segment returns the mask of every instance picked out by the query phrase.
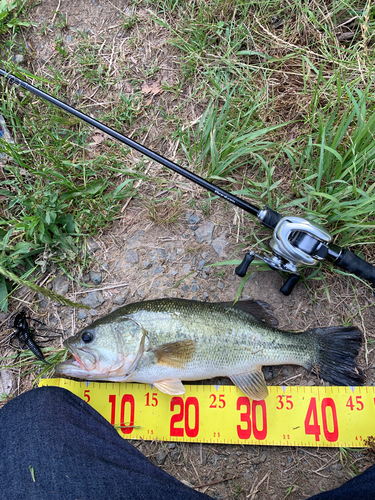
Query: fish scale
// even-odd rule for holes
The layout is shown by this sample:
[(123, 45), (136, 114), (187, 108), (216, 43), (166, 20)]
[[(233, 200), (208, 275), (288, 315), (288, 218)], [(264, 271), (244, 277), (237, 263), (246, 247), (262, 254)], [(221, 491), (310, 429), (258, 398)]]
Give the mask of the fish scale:
[(355, 361), (361, 342), (361, 332), (355, 327), (339, 327), (317, 328), (298, 333), (285, 331), (275, 328), (276, 322), (270, 311), (270, 305), (257, 301), (240, 302), (233, 306), (229, 304), (215, 304), (177, 299), (160, 299), (129, 304), (97, 320), (63, 343), (74, 355), (75, 360), (67, 360), (56, 367), (58, 373), (91, 380), (125, 381), (155, 384), (158, 389), (169, 394), (181, 394), (185, 391), (181, 381), (205, 379), (226, 375), (246, 394), (254, 399), (263, 399), (269, 394), (261, 368), (265, 365), (296, 364), (315, 371), (323, 378), (335, 384), (356, 385), (364, 380), (362, 374)]

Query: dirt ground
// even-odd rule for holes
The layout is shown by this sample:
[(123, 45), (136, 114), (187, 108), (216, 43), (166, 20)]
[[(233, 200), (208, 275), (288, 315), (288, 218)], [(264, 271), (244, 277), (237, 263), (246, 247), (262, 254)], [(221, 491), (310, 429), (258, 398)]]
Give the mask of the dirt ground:
[[(240, 259), (249, 248), (248, 237), (256, 226), (249, 218), (244, 220), (238, 210), (221, 201), (212, 203), (209, 211), (191, 208), (191, 200), (199, 201), (204, 194), (178, 177), (150, 164), (150, 173), (169, 179), (168, 191), (177, 186), (184, 191), (181, 204), (176, 204), (176, 222), (163, 224), (163, 205), (159, 206), (157, 217), (151, 217), (151, 206), (147, 201), (158, 195), (158, 187), (146, 180), (138, 186), (143, 199), (134, 199), (126, 205), (116, 223), (107, 231), (90, 242), (89, 267), (79, 279), (92, 286), (90, 292), (97, 292), (100, 305), (93, 305), (89, 313), (53, 305), (41, 297), (39, 312), (44, 321), (64, 327), (67, 336), (122, 304), (141, 300), (169, 297), (210, 301), (230, 301), (235, 298), (240, 282), (234, 271), (234, 266), (207, 267), (211, 264), (232, 258)], [(303, 499), (325, 490), (337, 487), (375, 462), (374, 456), (364, 450), (261, 446), (190, 444), (186, 443), (132, 442), (138, 449), (170, 474), (216, 499)], [(171, 85), (178, 80), (177, 52), (166, 43), (168, 36), (166, 29), (154, 25), (154, 30), (137, 30), (137, 45), (131, 46), (127, 34), (121, 31), (120, 8), (125, 14), (136, 11), (142, 19), (148, 16), (144, 6), (129, 5), (122, 1), (49, 0), (41, 2), (31, 10), (30, 18), (36, 25), (27, 35), (34, 52), (28, 61), (29, 70), (41, 73), (54, 55), (54, 34), (51, 26), (56, 10), (67, 15), (67, 26), (64, 32), (64, 43), (70, 52), (74, 51), (77, 31), (86, 31), (93, 41), (101, 40), (116, 78), (116, 58), (129, 63), (129, 80), (120, 80), (109, 94), (104, 90), (93, 86), (90, 95), (85, 91), (81, 109), (93, 114), (120, 91), (131, 93), (130, 79), (134, 76), (145, 78), (149, 85), (156, 81), (166, 81)], [(369, 289), (358, 281), (325, 271), (325, 280), (308, 281), (308, 288), (301, 282), (288, 298), (279, 292), (284, 279), (275, 271), (254, 271), (242, 292), (242, 299), (256, 299), (270, 303), (282, 329), (297, 330), (343, 323), (348, 320), (363, 331), (366, 339), (371, 341), (375, 334), (375, 318), (374, 297)], [(172, 159), (178, 160), (178, 146), (168, 135), (168, 126), (158, 113), (158, 106), (171, 111), (178, 102), (177, 98), (161, 93), (153, 96), (148, 129), (141, 138), (146, 144)], [(268, 375), (270, 385), (318, 385), (318, 379), (300, 367), (275, 367)], [(374, 385), (374, 359), (373, 344), (364, 342), (358, 361), (365, 374), (367, 385)], [(68, 284), (64, 293), (72, 300), (78, 301), (87, 296), (87, 289), (63, 277), (62, 282)], [(213, 234), (201, 242), (197, 241), (196, 231), (208, 222), (214, 223)], [(157, 76), (147, 79), (146, 70), (152, 61), (161, 67)], [(82, 86), (78, 77), (68, 92), (72, 94)], [(95, 285), (89, 272), (100, 273), (100, 284)], [(25, 390), (30, 379), (26, 376), (17, 390)], [(191, 109), (190, 123), (199, 115), (199, 109)], [(51, 275), (46, 281), (56, 288)], [(268, 234), (257, 227), (257, 234)], [(140, 158), (134, 152), (133, 160)], [(191, 213), (197, 218), (191, 222)]]

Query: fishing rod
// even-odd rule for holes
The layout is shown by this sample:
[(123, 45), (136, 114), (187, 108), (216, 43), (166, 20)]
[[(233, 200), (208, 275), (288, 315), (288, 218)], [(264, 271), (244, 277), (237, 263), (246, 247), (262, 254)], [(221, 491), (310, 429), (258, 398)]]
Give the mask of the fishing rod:
[(215, 185), (155, 152), (63, 102), (21, 79), (0, 68), (0, 76), (4, 77), (11, 85), (18, 86), (49, 102), (107, 134), (205, 189), (211, 192), (256, 217), (263, 226), (273, 230), (273, 235), (269, 244), (272, 251), (272, 256), (259, 255), (251, 251), (246, 254), (242, 262), (235, 271), (238, 276), (244, 277), (250, 264), (256, 257), (267, 263), (272, 269), (286, 272), (291, 274), (279, 291), (285, 295), (289, 295), (300, 278), (299, 269), (302, 265), (311, 266), (315, 265), (324, 260), (328, 260), (342, 269), (368, 281), (375, 290), (375, 267), (349, 250), (332, 243), (332, 236), (320, 225), (301, 217), (289, 216), (283, 216), (269, 207), (260, 208), (242, 199)]

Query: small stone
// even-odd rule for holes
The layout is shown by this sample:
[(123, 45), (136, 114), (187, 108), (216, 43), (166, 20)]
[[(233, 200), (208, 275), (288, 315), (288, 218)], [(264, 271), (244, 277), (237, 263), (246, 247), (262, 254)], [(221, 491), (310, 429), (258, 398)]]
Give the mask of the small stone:
[(210, 243), (212, 239), (214, 229), (214, 225), (213, 223), (209, 221), (205, 221), (195, 232), (196, 240), (197, 238), (198, 243), (206, 242)]
[(162, 273), (164, 272), (164, 268), (162, 266), (158, 265), (153, 269), (153, 273), (154, 275), (157, 274)]
[(16, 64), (21, 64), (23, 63), (25, 59), (23, 55), (21, 54), (16, 54), (18, 55), (13, 55), (12, 57), (12, 61)]
[(158, 465), (160, 466), (164, 464), (167, 458), (168, 454), (169, 453), (165, 450), (161, 450), (158, 454), (157, 452), (156, 458), (155, 456)]
[(132, 250), (128, 250), (126, 253), (126, 262), (134, 264), (138, 263), (139, 261), (138, 253), (136, 251)]
[(83, 274), (82, 280), (84, 283), (88, 283), (90, 280), (90, 274), (85, 274), (84, 276)]
[(267, 457), (267, 452), (262, 452), (262, 453), (259, 460), (261, 462), (259, 463), (264, 463), (266, 461)]
[(102, 279), (102, 274), (99, 272), (91, 271), (90, 274), (90, 278), (92, 282), (96, 285), (99, 285), (101, 283)]
[(166, 260), (168, 261), (166, 262), (172, 262), (176, 260), (176, 256), (174, 252), (172, 250), (168, 255)]
[(101, 269), (104, 271), (107, 271), (108, 273), (109, 269), (109, 266), (107, 262), (105, 262), (101, 265)]
[(222, 290), (223, 290), (225, 286), (223, 282), (219, 282), (218, 284), (218, 288)]
[(78, 318), (79, 320), (83, 320), (87, 318), (87, 314), (86, 310), (82, 309), (79, 309), (78, 314)]
[(129, 294), (129, 290), (127, 289), (122, 289), (116, 296), (113, 301), (115, 305), (123, 305), (127, 298)]
[(160, 281), (158, 280), (154, 282), (155, 289), (156, 288), (158, 288), (160, 284)]
[(291, 463), (293, 460), (291, 456), (289, 455), (288, 454), (287, 459), (288, 463)]
[(266, 366), (262, 367), (262, 370), (266, 381), (272, 380), (276, 375), (273, 367), (271, 366)]
[(118, 38), (121, 38), (123, 35), (120, 31), (117, 35)]
[(192, 285), (191, 290), (191, 292), (195, 292), (199, 290), (199, 287), (196, 285)]
[(203, 259), (199, 261), (198, 266), (198, 270), (202, 270), (205, 265), (206, 261), (206, 260)]
[(176, 461), (178, 460), (180, 452), (177, 450), (173, 451), (170, 454), (171, 461), (175, 462)]
[(182, 256), (184, 254), (184, 250), (179, 248), (178, 248), (176, 252), (178, 256)]
[(188, 224), (192, 225), (197, 224), (200, 222), (200, 217), (194, 214), (192, 214), (188, 213), (187, 215), (186, 213), (186, 219)]
[(72, 40), (72, 35), (67, 35), (66, 40), (67, 42), (71, 42)]
[(183, 266), (183, 270), (185, 273), (189, 273), (191, 270), (191, 265), (189, 264), (187, 264)]
[(220, 257), (226, 257), (225, 247), (229, 244), (227, 243), (225, 233), (222, 233), (219, 237), (215, 238), (212, 242), (212, 246), (215, 251), (218, 255)]
[(167, 445), (168, 449), (175, 449), (176, 447), (176, 443), (170, 443)]
[(188, 285), (184, 285), (183, 287), (182, 285), (182, 290), (187, 293), (189, 290), (189, 286)]
[(152, 265), (152, 263), (151, 262), (147, 260), (144, 264), (144, 269), (149, 269)]
[(98, 243), (92, 238), (89, 238), (87, 242), (87, 250), (89, 253), (93, 253), (97, 251), (100, 247)]
[(158, 249), (157, 250), (157, 255), (159, 256), (159, 260), (161, 263), (165, 263), (164, 262), (166, 258), (166, 253), (164, 249), (160, 248)]
[(97, 316), (98, 314), (96, 310), (92, 309), (90, 309), (89, 312), (91, 316)]
[(128, 243), (128, 248), (133, 248), (137, 246), (138, 244), (139, 239), (144, 235), (145, 231), (141, 230), (139, 231), (138, 231), (130, 238), (129, 239), (127, 243)]
[(52, 284), (54, 292), (60, 295), (66, 295), (69, 289), (69, 282), (66, 276), (59, 276), (54, 279)]
[(207, 292), (204, 292), (203, 295), (203, 297), (202, 297), (205, 302), (207, 300), (209, 296)]
[(90, 309), (94, 309), (100, 306), (104, 302), (104, 298), (100, 292), (94, 292), (94, 291), (88, 293), (87, 297), (82, 300), (81, 303), (90, 307)]
[(8, 396), (12, 393), (16, 385), (13, 376), (12, 372), (8, 370), (1, 370), (0, 375), (0, 399), (1, 401), (3, 395)]

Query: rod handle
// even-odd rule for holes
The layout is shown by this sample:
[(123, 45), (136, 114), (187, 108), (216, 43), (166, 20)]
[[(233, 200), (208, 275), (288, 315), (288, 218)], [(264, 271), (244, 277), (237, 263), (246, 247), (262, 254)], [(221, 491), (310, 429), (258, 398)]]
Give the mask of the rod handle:
[(337, 266), (361, 278), (370, 282), (375, 291), (375, 267), (371, 264), (364, 260), (347, 249), (342, 249), (341, 253), (334, 262)]

